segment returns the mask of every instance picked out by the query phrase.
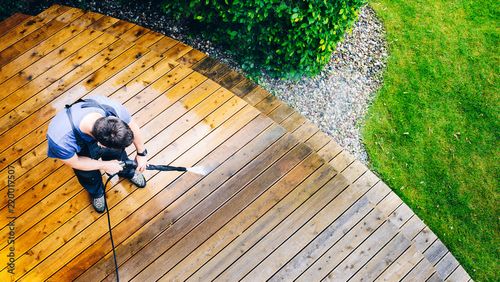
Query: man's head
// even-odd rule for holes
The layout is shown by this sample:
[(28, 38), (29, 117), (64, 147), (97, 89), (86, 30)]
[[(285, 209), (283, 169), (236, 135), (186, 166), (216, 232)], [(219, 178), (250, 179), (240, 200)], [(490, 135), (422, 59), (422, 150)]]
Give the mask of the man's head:
[(124, 122), (118, 118), (114, 117), (102, 117), (97, 119), (93, 126), (92, 130), (92, 134), (97, 141), (103, 145), (109, 148), (118, 149), (123, 149), (129, 146), (133, 142), (134, 136), (132, 131), (128, 125)]

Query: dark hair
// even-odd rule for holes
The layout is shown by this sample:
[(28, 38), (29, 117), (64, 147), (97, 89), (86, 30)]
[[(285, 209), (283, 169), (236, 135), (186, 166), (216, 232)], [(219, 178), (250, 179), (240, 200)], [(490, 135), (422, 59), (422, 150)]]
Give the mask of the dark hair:
[(97, 141), (103, 145), (109, 148), (118, 149), (123, 149), (129, 146), (133, 142), (134, 136), (132, 131), (128, 125), (124, 122), (118, 118), (114, 117), (102, 117), (97, 119), (93, 126), (92, 130), (92, 134)]

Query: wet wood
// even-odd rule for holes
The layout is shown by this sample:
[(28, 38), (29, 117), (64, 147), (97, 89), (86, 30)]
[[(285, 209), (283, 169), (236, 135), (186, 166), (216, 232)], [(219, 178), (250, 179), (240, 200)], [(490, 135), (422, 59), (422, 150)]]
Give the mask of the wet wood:
[(24, 14), (20, 13), (16, 13), (0, 22), (0, 36), (2, 36), (11, 29), (20, 24), (24, 22), (27, 19), (32, 17), (29, 15)]

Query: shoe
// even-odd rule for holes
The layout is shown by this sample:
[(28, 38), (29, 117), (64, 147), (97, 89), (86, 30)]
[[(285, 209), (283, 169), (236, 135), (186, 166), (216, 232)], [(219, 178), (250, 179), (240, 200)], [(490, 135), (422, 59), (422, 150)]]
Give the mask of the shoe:
[(103, 194), (102, 196), (94, 198), (92, 198), (92, 204), (97, 213), (103, 213), (105, 210), (105, 195)]
[(131, 182), (139, 188), (142, 188), (146, 186), (146, 180), (143, 174), (141, 173), (135, 172), (134, 176), (130, 179)]

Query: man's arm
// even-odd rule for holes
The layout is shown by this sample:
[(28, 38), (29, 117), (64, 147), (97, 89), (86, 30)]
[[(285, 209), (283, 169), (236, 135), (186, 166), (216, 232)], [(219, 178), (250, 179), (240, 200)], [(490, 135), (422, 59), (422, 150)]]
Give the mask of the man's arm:
[(103, 161), (91, 159), (90, 157), (79, 156), (75, 154), (74, 156), (68, 159), (62, 160), (62, 162), (66, 164), (75, 169), (86, 171), (96, 170), (101, 169), (105, 171), (110, 174), (116, 173), (122, 170), (124, 168), (120, 165), (118, 160)]
[(129, 124), (128, 124), (132, 131), (134, 135), (134, 138), (133, 143), (136, 148), (137, 152), (142, 152), (145, 150), (144, 139), (142, 135), (141, 131), (138, 125), (135, 121), (136, 120), (132, 119)]

